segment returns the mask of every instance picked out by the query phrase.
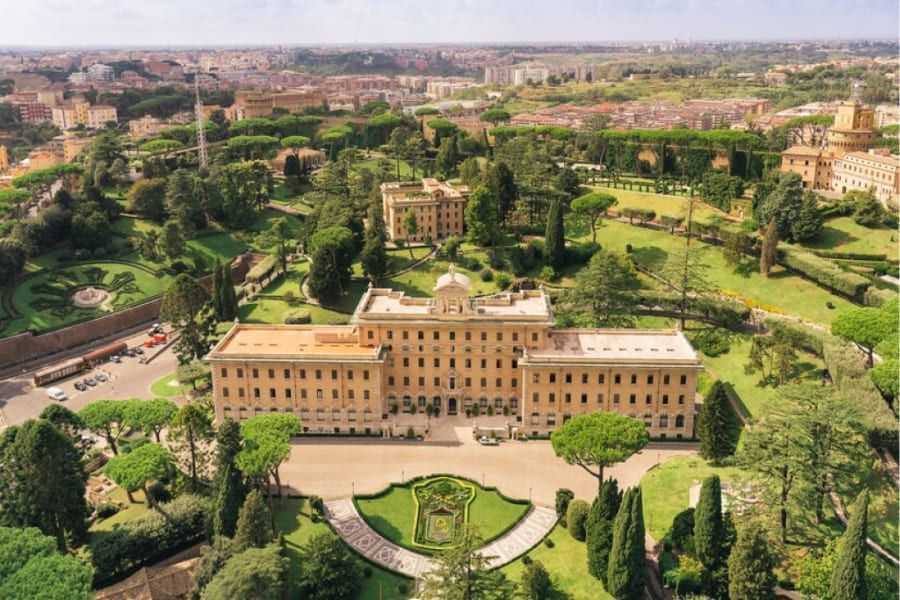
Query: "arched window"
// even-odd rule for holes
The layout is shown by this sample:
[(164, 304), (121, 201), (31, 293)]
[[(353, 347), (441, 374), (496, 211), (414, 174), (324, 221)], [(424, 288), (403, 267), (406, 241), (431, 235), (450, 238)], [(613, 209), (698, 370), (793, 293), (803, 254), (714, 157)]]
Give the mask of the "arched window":
[(427, 400), (427, 399), (424, 395), (420, 395), (418, 398), (418, 405), (420, 408), (424, 408), (426, 404)]

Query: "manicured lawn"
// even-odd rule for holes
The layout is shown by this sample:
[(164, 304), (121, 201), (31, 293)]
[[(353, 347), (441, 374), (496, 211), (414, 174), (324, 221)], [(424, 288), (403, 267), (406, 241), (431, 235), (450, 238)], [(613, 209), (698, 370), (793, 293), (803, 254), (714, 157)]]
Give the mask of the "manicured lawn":
[[(700, 243), (700, 255), (708, 267), (708, 278), (723, 294), (741, 298), (769, 311), (796, 315), (809, 321), (830, 324), (840, 309), (850, 308), (853, 304), (780, 267), (775, 267), (768, 278), (759, 275), (755, 262), (748, 261), (736, 268), (726, 264), (720, 248)], [(634, 255), (639, 263), (657, 271), (664, 265), (671, 252), (683, 247), (685, 239), (667, 233), (616, 221), (606, 220), (598, 231), (598, 241), (604, 248), (625, 253), (626, 244), (631, 244)], [(826, 302), (832, 302), (837, 309), (827, 309)]]
[[(432, 247), (413, 247), (412, 250), (413, 259), (410, 258), (410, 249), (406, 248), (387, 251), (388, 263), (387, 273), (394, 273), (408, 267), (417, 261), (422, 259), (432, 251)], [(359, 277), (363, 277), (364, 275), (362, 266), (360, 262), (353, 263), (353, 275)]]
[(136, 491), (132, 493), (135, 503), (129, 502), (126, 492), (117, 486), (107, 497), (107, 502), (118, 504), (125, 507), (112, 516), (106, 519), (95, 521), (89, 531), (111, 531), (118, 525), (140, 518), (148, 514), (151, 510), (146, 502), (142, 491)]
[(241, 236), (253, 250), (260, 252), (266, 252), (271, 248), (263, 244), (258, 235), (271, 229), (272, 223), (275, 219), (284, 218), (287, 220), (289, 232), (291, 239), (295, 239), (299, 236), (302, 226), (302, 220), (296, 216), (287, 214), (276, 210), (272, 208), (265, 208), (258, 216), (256, 221), (247, 231), (242, 233)]
[[(283, 533), (288, 557), (290, 561), (290, 570), (288, 578), (292, 589), (291, 598), (296, 598), (296, 575), (301, 566), (298, 550), (317, 534), (329, 532), (331, 528), (323, 521), (314, 524), (309, 518), (310, 508), (306, 499), (289, 498), (276, 501), (275, 519), (277, 528)], [(401, 594), (397, 589), (401, 583), (411, 590), (413, 586), (412, 581), (371, 564), (372, 576), (364, 580), (363, 588), (354, 600), (382, 600), (407, 598), (409, 594)]]
[(261, 299), (240, 306), (239, 313), (241, 323), (255, 323), (280, 324), (284, 322), (285, 315), (289, 310), (298, 309), (309, 310), (312, 324), (346, 324), (351, 316), (324, 309), (315, 305), (302, 303), (292, 306), (283, 301), (275, 300)]
[(656, 540), (660, 541), (668, 531), (675, 516), (689, 507), (689, 489), (711, 475), (718, 474), (724, 482), (735, 480), (742, 471), (734, 467), (712, 467), (705, 461), (697, 457), (676, 457), (647, 472), (641, 481), (643, 508), (646, 531)]
[(154, 397), (170, 398), (179, 396), (190, 391), (190, 386), (181, 386), (178, 381), (174, 372), (153, 382), (149, 388)]
[(897, 231), (888, 227), (869, 228), (856, 224), (851, 217), (840, 217), (826, 221), (819, 238), (803, 245), (815, 249), (845, 252), (872, 254), (886, 254), (888, 258), (896, 260), (900, 254)]
[[(384, 286), (403, 291), (409, 296), (428, 297), (432, 296), (434, 287), (439, 277), (448, 272), (450, 262), (443, 260), (431, 260), (411, 271), (398, 276), (388, 278), (383, 284)], [(500, 290), (495, 281), (486, 282), (482, 281), (479, 274), (457, 266), (457, 272), (465, 275), (471, 279), (471, 288), (470, 295), (480, 295), (496, 293)], [(479, 259), (483, 266), (487, 266), (487, 259), (485, 253), (471, 253), (467, 252), (466, 255), (472, 255)]]
[(147, 219), (143, 219), (121, 216), (112, 222), (111, 226), (113, 231), (121, 235), (129, 237), (141, 233), (146, 233), (150, 231), (160, 232), (163, 229), (161, 225)]
[[(109, 287), (118, 275), (130, 273), (134, 276), (133, 283), (112, 292), (109, 307), (116, 310), (137, 304), (155, 296), (162, 294), (171, 280), (170, 276), (160, 276), (137, 265), (97, 260), (92, 262), (59, 267), (55, 270), (40, 271), (19, 283), (12, 294), (12, 302), (21, 317), (10, 322), (2, 333), (9, 335), (30, 329), (39, 332), (53, 330), (76, 322), (109, 314), (105, 308), (80, 309), (69, 303), (68, 297), (51, 291), (44, 286), (52, 285), (58, 276), (79, 286), (88, 284), (92, 281), (87, 274), (94, 268), (102, 269), (103, 273), (100, 282)], [(63, 283), (59, 283), (74, 292), (75, 288)], [(53, 305), (44, 307), (41, 303)]]
[[(551, 598), (570, 600), (604, 600), (612, 598), (604, 589), (602, 582), (592, 577), (587, 569), (587, 553), (585, 543), (575, 540), (566, 529), (558, 525), (547, 538), (553, 543), (552, 549), (543, 542), (526, 554), (533, 560), (541, 562), (550, 575), (555, 593)], [(501, 568), (502, 572), (511, 580), (519, 583), (525, 568), (523, 561), (519, 559)]]
[[(368, 169), (374, 173), (379, 172), (379, 158), (372, 158), (355, 163), (352, 167), (356, 170)], [(412, 173), (411, 166), (405, 161), (401, 160), (399, 169), (401, 180), (410, 180)], [(397, 161), (389, 158), (385, 158), (388, 162), (390, 166), (390, 173), (395, 179), (397, 172)]]
[[(617, 198), (618, 204), (611, 209), (620, 213), (625, 208), (653, 209), (659, 216), (663, 215), (686, 218), (688, 205), (688, 199), (683, 196), (667, 195), (648, 192), (643, 192), (598, 186), (588, 186), (595, 190), (613, 195)], [(693, 218), (700, 221), (705, 221), (714, 216), (723, 216), (721, 212), (714, 209), (697, 199), (694, 204)]]
[[(744, 367), (749, 361), (749, 354), (751, 346), (751, 336), (733, 334), (729, 351), (716, 357), (703, 356), (702, 358), (706, 374), (714, 379), (719, 379), (732, 384), (747, 411), (754, 417), (759, 417), (774, 406), (777, 401), (778, 388), (758, 385), (761, 378), (759, 372), (752, 374), (745, 373)], [(798, 366), (800, 374), (794, 382), (806, 379), (813, 381), (819, 380), (821, 371), (824, 366), (821, 359), (798, 350), (799, 360)]]
[(308, 273), (310, 264), (309, 262), (303, 261), (289, 264), (287, 273), (268, 285), (262, 292), (267, 295), (284, 295), (290, 292), (299, 298), (303, 297), (301, 289), (301, 283), (304, 276)]
[(187, 242), (188, 248), (204, 256), (209, 261), (210, 265), (217, 259), (224, 262), (233, 258), (241, 254), (247, 250), (247, 244), (233, 237), (230, 233), (223, 232), (213, 234), (200, 236)]
[[(419, 552), (423, 551), (413, 544), (416, 508), (411, 485), (394, 484), (389, 492), (382, 496), (370, 499), (356, 498), (357, 506), (361, 514), (373, 528), (391, 541)], [(477, 529), (485, 541), (495, 538), (523, 517), (528, 510), (528, 504), (515, 504), (504, 499), (496, 491), (483, 489), (476, 484), (476, 495), (469, 507), (469, 524)]]

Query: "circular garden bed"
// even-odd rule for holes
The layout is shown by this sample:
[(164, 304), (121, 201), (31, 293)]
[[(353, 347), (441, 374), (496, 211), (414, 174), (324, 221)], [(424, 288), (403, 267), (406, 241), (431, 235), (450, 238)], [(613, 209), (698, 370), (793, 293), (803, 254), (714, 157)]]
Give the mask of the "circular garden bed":
[(397, 545), (422, 554), (434, 554), (456, 546), (467, 527), (474, 528), (486, 543), (500, 537), (522, 520), (531, 508), (530, 501), (507, 498), (495, 488), (486, 488), (462, 477), (447, 475), (434, 475), (391, 486), (374, 495), (359, 495), (353, 498), (360, 515), (376, 532)]

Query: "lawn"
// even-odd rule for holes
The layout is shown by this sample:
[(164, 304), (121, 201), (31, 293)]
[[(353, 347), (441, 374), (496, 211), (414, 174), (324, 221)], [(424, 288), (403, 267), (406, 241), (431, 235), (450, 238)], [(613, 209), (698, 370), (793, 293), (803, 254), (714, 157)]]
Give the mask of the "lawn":
[[(432, 296), (433, 289), (439, 277), (448, 272), (450, 262), (440, 259), (435, 259), (427, 262), (409, 272), (393, 277), (388, 278), (383, 284), (384, 286), (403, 291), (410, 296), (427, 297)], [(498, 293), (500, 290), (495, 281), (484, 282), (479, 274), (457, 266), (457, 272), (465, 275), (470, 278), (472, 286), (469, 295), (480, 295)], [(483, 266), (487, 266), (487, 256), (483, 253), (477, 253), (466, 252), (466, 256), (471, 255), (478, 259)]]
[(287, 214), (271, 208), (266, 208), (259, 214), (257, 219), (247, 231), (242, 234), (251, 248), (255, 251), (264, 252), (271, 249), (270, 247), (262, 244), (258, 234), (270, 230), (274, 220), (281, 218), (286, 219), (290, 238), (295, 239), (299, 237), (302, 227), (302, 220), (296, 216)]
[[(415, 518), (417, 509), (410, 484), (393, 484), (387, 493), (377, 498), (356, 498), (355, 502), (361, 515), (373, 528), (390, 541), (418, 552), (422, 552), (421, 548), (413, 544)], [(480, 534), (486, 541), (496, 538), (521, 519), (529, 509), (528, 504), (515, 504), (504, 499), (497, 491), (484, 489), (475, 484), (476, 495), (469, 507), (469, 524), (477, 529)]]
[[(758, 417), (773, 407), (777, 400), (778, 389), (771, 386), (760, 386), (760, 373), (746, 374), (743, 367), (749, 362), (749, 354), (751, 346), (751, 336), (733, 334), (729, 351), (716, 357), (703, 356), (703, 362), (706, 374), (714, 379), (718, 379), (732, 384), (747, 411), (751, 416)], [(821, 360), (813, 355), (798, 350), (799, 361), (798, 366), (798, 376), (791, 382), (798, 382), (802, 380), (820, 381), (821, 369), (825, 367)]]
[(293, 293), (297, 298), (302, 298), (301, 283), (304, 276), (308, 273), (310, 265), (308, 261), (289, 263), (287, 273), (265, 287), (262, 293), (266, 295), (284, 295), (288, 293)]
[(111, 531), (117, 526), (140, 518), (148, 514), (151, 510), (145, 500), (143, 492), (139, 490), (132, 493), (135, 503), (129, 502), (126, 492), (121, 487), (115, 487), (107, 497), (107, 502), (118, 504), (124, 507), (117, 513), (106, 519), (95, 521), (90, 528), (90, 531)]
[[(408, 267), (417, 261), (425, 257), (432, 251), (432, 247), (424, 246), (417, 246), (412, 248), (412, 252), (413, 258), (410, 258), (410, 249), (406, 248), (387, 251), (387, 273), (395, 273)], [(353, 275), (357, 277), (364, 277), (363, 270), (361, 262), (355, 262), (352, 267)]]
[[(367, 169), (374, 173), (379, 173), (379, 163), (383, 158), (371, 158), (357, 162), (353, 166), (354, 170), (358, 170)], [(410, 165), (406, 161), (400, 160), (399, 172), (401, 180), (410, 180), (412, 176), (412, 170)], [(386, 157), (383, 160), (387, 160), (390, 165), (390, 169), (389, 174), (395, 178), (397, 174), (397, 161)]]
[[(295, 576), (300, 567), (300, 557), (297, 550), (305, 544), (315, 535), (330, 531), (329, 526), (323, 521), (314, 524), (309, 517), (310, 509), (305, 499), (290, 498), (277, 501), (275, 516), (276, 526), (284, 535), (285, 545), (290, 563), (289, 581), (292, 588), (296, 585)], [(354, 600), (390, 600), (407, 598), (409, 594), (403, 594), (398, 591), (398, 586), (403, 583), (409, 590), (414, 586), (410, 580), (370, 564), (372, 576), (364, 579), (363, 588)], [(291, 598), (297, 598), (296, 591), (292, 589)]]
[(247, 244), (233, 237), (230, 233), (224, 232), (219, 232), (198, 237), (187, 242), (187, 247), (191, 250), (204, 256), (211, 265), (216, 259), (225, 262), (241, 254), (247, 250)]
[(186, 393), (191, 390), (191, 386), (180, 386), (175, 373), (171, 373), (153, 382), (150, 387), (150, 391), (154, 397), (167, 398), (172, 398)]
[(737, 467), (712, 467), (705, 461), (697, 457), (676, 457), (665, 462), (645, 474), (641, 481), (643, 508), (646, 531), (657, 541), (661, 540), (668, 531), (675, 516), (689, 507), (689, 490), (694, 484), (702, 483), (703, 479), (716, 474), (720, 476), (723, 483), (737, 479), (741, 472)]
[[(777, 266), (772, 271), (769, 277), (764, 277), (758, 273), (755, 262), (747, 261), (735, 268), (727, 264), (720, 248), (700, 243), (700, 256), (708, 267), (708, 279), (724, 294), (747, 301), (763, 309), (778, 313), (795, 315), (812, 322), (830, 324), (840, 309), (852, 307), (852, 303), (823, 289), (812, 283)], [(665, 263), (670, 253), (684, 246), (685, 239), (664, 232), (607, 219), (599, 229), (597, 240), (604, 248), (619, 252), (625, 252), (627, 243), (632, 246), (632, 253), (638, 262), (654, 270), (659, 270)], [(828, 309), (826, 302), (831, 302), (837, 309)], [(589, 241), (589, 235), (580, 240)]]
[[(552, 548), (543, 543), (537, 546), (526, 554), (533, 560), (541, 562), (550, 575), (555, 593), (549, 597), (556, 600), (604, 600), (612, 598), (604, 589), (601, 582), (590, 575), (587, 566), (587, 553), (585, 543), (575, 540), (565, 528), (557, 525), (548, 537), (552, 544)], [(519, 583), (525, 568), (524, 563), (519, 559), (500, 569), (510, 580)]]
[(886, 254), (889, 259), (897, 260), (900, 253), (897, 230), (885, 227), (869, 228), (856, 224), (851, 217), (841, 217), (826, 221), (821, 234), (816, 240), (802, 245), (815, 249), (842, 252), (873, 254)]
[[(128, 264), (98, 260), (90, 262), (58, 267), (53, 270), (39, 271), (18, 283), (12, 294), (12, 302), (20, 318), (11, 321), (3, 331), (3, 335), (10, 335), (30, 329), (36, 332), (50, 331), (77, 322), (110, 314), (110, 310), (99, 308), (76, 309), (69, 301), (68, 295), (61, 295), (54, 290), (65, 288), (67, 294), (82, 286), (99, 282), (103, 286), (111, 289), (117, 276), (130, 273), (134, 278), (132, 283), (112, 291), (109, 308), (117, 310), (140, 303), (148, 299), (162, 294), (171, 280), (170, 276), (161, 276), (136, 264)], [(91, 279), (89, 274), (94, 268), (103, 270), (101, 279)]]
[(299, 303), (295, 306), (291, 306), (286, 302), (278, 300), (261, 299), (241, 305), (239, 309), (239, 318), (242, 323), (280, 324), (284, 322), (285, 315), (289, 310), (300, 309), (309, 311), (311, 316), (311, 323), (316, 324), (346, 324), (349, 320), (350, 316), (326, 309), (313, 304)]
[[(611, 209), (620, 213), (625, 208), (653, 209), (658, 215), (664, 215), (678, 217), (687, 217), (688, 199), (683, 196), (667, 195), (649, 192), (643, 192), (598, 186), (589, 186), (593, 190), (614, 195), (619, 203)], [(706, 221), (715, 216), (724, 216), (722, 213), (697, 200), (694, 204), (693, 218), (699, 221)]]

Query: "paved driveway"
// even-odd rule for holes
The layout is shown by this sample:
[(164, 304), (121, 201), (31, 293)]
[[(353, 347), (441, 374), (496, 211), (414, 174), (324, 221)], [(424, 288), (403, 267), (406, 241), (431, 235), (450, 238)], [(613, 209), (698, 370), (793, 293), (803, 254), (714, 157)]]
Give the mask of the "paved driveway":
[[(442, 473), (461, 475), (489, 486), (496, 486), (507, 496), (530, 499), (537, 504), (553, 507), (556, 489), (563, 487), (572, 489), (578, 497), (590, 500), (597, 494), (597, 480), (579, 467), (569, 465), (555, 456), (549, 441), (506, 442), (494, 447), (479, 445), (471, 439), (471, 429), (458, 427), (459, 440), (440, 442), (414, 442), (347, 438), (299, 439), (293, 443), (289, 460), (281, 469), (282, 482), (298, 492), (320, 495), (327, 500), (347, 497), (354, 493), (375, 493), (393, 482), (405, 480), (415, 476)], [(696, 454), (696, 445), (689, 443), (652, 444), (627, 461), (607, 470), (608, 475), (618, 478), (621, 487), (634, 486), (649, 468), (674, 456)]]

